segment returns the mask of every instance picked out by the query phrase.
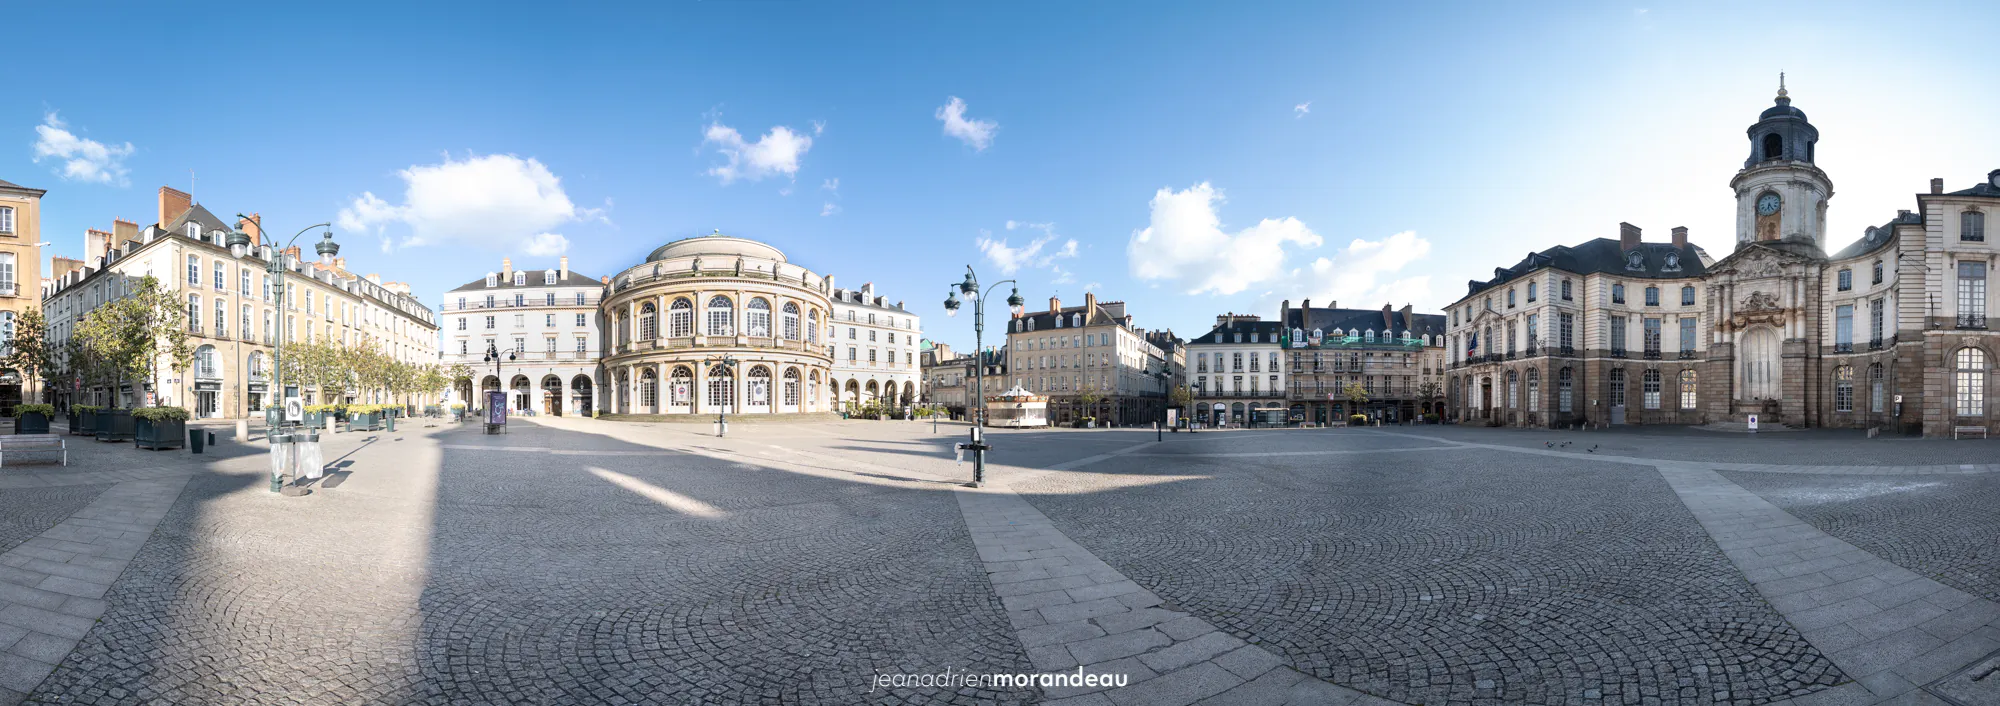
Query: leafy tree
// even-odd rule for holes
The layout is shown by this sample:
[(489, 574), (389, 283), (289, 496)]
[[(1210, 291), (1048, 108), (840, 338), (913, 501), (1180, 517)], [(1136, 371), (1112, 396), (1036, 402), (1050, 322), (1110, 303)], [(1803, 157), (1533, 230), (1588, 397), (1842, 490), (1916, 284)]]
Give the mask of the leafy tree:
[(1094, 386), (1087, 386), (1078, 394), (1077, 399), (1084, 411), (1086, 416), (1095, 417), (1098, 405), (1103, 401), (1104, 397)]
[(1418, 389), (1418, 397), (1426, 402), (1427, 406), (1434, 409), (1440, 405), (1444, 397), (1444, 384), (1434, 381), (1427, 381), (1419, 384)]
[(127, 380), (139, 381), (158, 380), (159, 365), (164, 362), (177, 373), (185, 371), (193, 361), (187, 338), (185, 304), (177, 293), (163, 288), (157, 278), (146, 275), (123, 297), (115, 299), (92, 310), (78, 326), (77, 333), (85, 341), (85, 345), (113, 371), (112, 381), (114, 391)]
[(1343, 389), (1343, 394), (1352, 405), (1351, 410), (1358, 413), (1360, 408), (1369, 401), (1369, 396), (1364, 386), (1355, 382), (1350, 382)]
[[(0, 363), (19, 372), (25, 381), (40, 382), (47, 376), (52, 377), (56, 371), (56, 361), (60, 352), (52, 344), (48, 338), (45, 318), (39, 309), (30, 308), (17, 317), (15, 334)], [(31, 393), (25, 398), (32, 401), (41, 399), (37, 391), (31, 383)]]
[(1170, 393), (1170, 400), (1173, 405), (1186, 409), (1190, 407), (1193, 403), (1194, 395), (1189, 387), (1185, 385), (1181, 385), (1175, 387)]

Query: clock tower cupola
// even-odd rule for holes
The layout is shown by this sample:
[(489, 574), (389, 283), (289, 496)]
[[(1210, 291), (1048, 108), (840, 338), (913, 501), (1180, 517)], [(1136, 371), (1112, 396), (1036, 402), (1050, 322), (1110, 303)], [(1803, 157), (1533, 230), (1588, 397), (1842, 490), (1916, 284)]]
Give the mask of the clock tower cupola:
[(1764, 110), (1747, 131), (1752, 151), (1731, 184), (1738, 201), (1737, 237), (1738, 247), (1750, 242), (1778, 240), (1805, 243), (1822, 249), (1827, 201), (1833, 193), (1829, 177), (1815, 165), (1818, 132), (1802, 110), (1792, 106), (1782, 73), (1774, 106)]

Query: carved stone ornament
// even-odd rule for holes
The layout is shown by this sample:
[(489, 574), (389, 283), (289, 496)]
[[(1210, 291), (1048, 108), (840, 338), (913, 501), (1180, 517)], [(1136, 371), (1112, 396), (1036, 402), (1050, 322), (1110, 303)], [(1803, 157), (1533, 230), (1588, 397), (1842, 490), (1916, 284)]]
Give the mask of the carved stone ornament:
[(1766, 311), (1777, 311), (1783, 309), (1776, 295), (1760, 291), (1753, 291), (1745, 300), (1740, 310), (1745, 312)]
[(1729, 325), (1732, 330), (1742, 330), (1754, 324), (1768, 324), (1774, 326), (1781, 326), (1785, 323), (1786, 313), (1776, 295), (1760, 291), (1753, 291), (1730, 318)]
[(743, 273), (744, 260), (740, 257), (738, 257), (735, 263), (735, 275), (740, 277)]
[(698, 256), (694, 258), (692, 265), (692, 272), (697, 273), (701, 273), (702, 262), (701, 258)]

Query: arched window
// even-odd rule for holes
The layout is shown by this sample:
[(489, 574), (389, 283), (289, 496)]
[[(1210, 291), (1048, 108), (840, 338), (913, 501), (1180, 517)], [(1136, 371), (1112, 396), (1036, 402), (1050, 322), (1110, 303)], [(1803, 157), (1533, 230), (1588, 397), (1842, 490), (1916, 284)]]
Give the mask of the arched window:
[(1059, 315), (1053, 317), (1054, 327), (1059, 329), (1064, 327), (1064, 319)]
[[(783, 337), (788, 340), (796, 341), (800, 339), (800, 333), (799, 308), (795, 302), (786, 302), (782, 310), (782, 325)], [(796, 404), (795, 401), (789, 404)]]
[(213, 346), (205, 345), (196, 350), (195, 357), (195, 377), (200, 378), (212, 379), (220, 377), (220, 370), (217, 364), (216, 350)]
[(1880, 413), (1884, 411), (1884, 367), (1879, 363), (1871, 364), (1869, 374), (1871, 389), (1871, 412)]
[(653, 303), (647, 302), (642, 305), (639, 320), (639, 328), (638, 339), (643, 340), (657, 339), (657, 312)]
[(1558, 411), (1562, 413), (1569, 413), (1573, 411), (1573, 396), (1574, 376), (1572, 368), (1564, 367), (1559, 370), (1558, 379)]
[(1968, 210), (1961, 213), (1961, 232), (1960, 237), (1961, 241), (1984, 241), (1984, 212)]
[(1072, 314), (1071, 321), (1071, 325), (1074, 327), (1082, 327), (1082, 318), (1079, 312), (1076, 314)]
[(725, 407), (733, 404), (733, 381), (730, 371), (725, 366), (718, 364), (711, 367), (707, 372), (706, 404)]
[(771, 317), (771, 310), (769, 302), (762, 298), (754, 298), (748, 303), (746, 317), (746, 328), (749, 336), (767, 338), (772, 336)]
[(687, 405), (691, 403), (692, 391), (692, 371), (685, 367), (674, 367), (669, 375), (669, 402), (674, 405)]
[(1527, 408), (1529, 412), (1539, 412), (1539, 369), (1531, 368), (1527, 371), (1525, 381), (1527, 401)]
[(747, 395), (747, 404), (753, 406), (768, 406), (771, 402), (771, 373), (769, 368), (760, 365), (754, 367), (749, 371), (746, 389)]
[(669, 304), (668, 329), (670, 337), (683, 338), (693, 336), (692, 302), (685, 298), (678, 298)]
[(1371, 329), (1365, 331), (1364, 336), (1364, 342), (1371, 343), (1375, 342), (1375, 332)]
[(783, 405), (795, 407), (800, 404), (800, 389), (801, 383), (798, 368), (788, 368), (784, 374), (782, 395)]
[(1303, 340), (1304, 336), (1303, 330), (1295, 327), (1291, 331), (1291, 341), (1296, 342)]
[(1834, 403), (1836, 412), (1853, 412), (1854, 383), (1854, 372), (1851, 366), (1838, 366), (1834, 372)]
[(658, 383), (656, 371), (650, 367), (641, 372), (640, 376), (639, 397), (639, 405), (643, 408), (652, 409), (658, 405)]
[(1779, 135), (1772, 133), (1765, 136), (1763, 142), (1763, 148), (1764, 156), (1762, 161), (1768, 161), (1780, 159), (1783, 155), (1783, 143), (1782, 139)]
[(734, 331), (733, 307), (732, 302), (727, 296), (717, 295), (709, 300), (707, 307), (707, 324), (706, 331), (707, 335), (733, 335)]
[(1679, 386), (1680, 408), (1684, 410), (1694, 410), (1697, 405), (1697, 372), (1691, 369), (1681, 371), (1679, 378)]
[(817, 310), (812, 310), (808, 312), (807, 323), (807, 341), (816, 344), (818, 340), (817, 335), (819, 327), (819, 319)]
[(1642, 392), (1645, 409), (1661, 409), (1662, 377), (1658, 369), (1645, 370), (1642, 376)]
[(1987, 363), (1985, 351), (1967, 346), (1958, 350), (1955, 355), (1955, 411), (1958, 416), (1984, 416), (1985, 411), (1984, 396)]
[(1509, 370), (1506, 374), (1506, 389), (1507, 401), (1506, 406), (1510, 409), (1518, 409), (1518, 381), (1517, 372), (1513, 370)]
[(1609, 395), (1609, 404), (1614, 407), (1623, 406), (1626, 402), (1626, 388), (1627, 384), (1624, 368), (1615, 368), (1609, 371), (1608, 379)]

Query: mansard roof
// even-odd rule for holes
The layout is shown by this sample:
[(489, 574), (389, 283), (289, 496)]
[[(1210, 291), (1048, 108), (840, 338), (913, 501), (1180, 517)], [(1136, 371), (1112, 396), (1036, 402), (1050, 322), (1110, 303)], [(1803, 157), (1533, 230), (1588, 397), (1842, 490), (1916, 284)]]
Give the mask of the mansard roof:
[(1446, 329), (1446, 317), (1441, 314), (1409, 314), (1407, 322), (1403, 313), (1397, 310), (1325, 308), (1295, 308), (1288, 311), (1284, 325), (1309, 332), (1315, 329), (1328, 330), (1346, 330), (1407, 331), (1413, 335), (1442, 335)]
[(1829, 259), (1838, 260), (1860, 257), (1888, 247), (1895, 242), (1894, 227), (1899, 224), (1921, 224), (1921, 217), (1916, 214), (1906, 211), (1884, 225), (1867, 227), (1863, 237), (1832, 255)]
[[(1618, 239), (1597, 238), (1575, 246), (1558, 246), (1536, 253), (1531, 253), (1511, 268), (1496, 268), (1494, 279), (1483, 281), (1468, 281), (1468, 296), (1513, 280), (1543, 267), (1553, 268), (1579, 275), (1598, 273), (1645, 279), (1667, 279), (1697, 277), (1706, 273), (1710, 258), (1703, 249), (1691, 243), (1679, 248), (1669, 243), (1641, 242), (1636, 250), (1643, 255), (1639, 268), (1630, 268), (1626, 253)], [(1678, 268), (1667, 268), (1666, 259), (1669, 254), (1678, 254)]]

